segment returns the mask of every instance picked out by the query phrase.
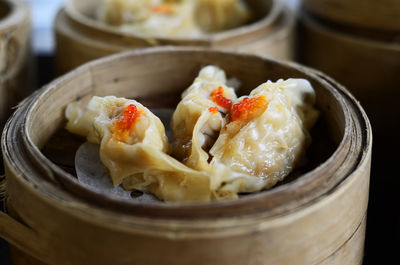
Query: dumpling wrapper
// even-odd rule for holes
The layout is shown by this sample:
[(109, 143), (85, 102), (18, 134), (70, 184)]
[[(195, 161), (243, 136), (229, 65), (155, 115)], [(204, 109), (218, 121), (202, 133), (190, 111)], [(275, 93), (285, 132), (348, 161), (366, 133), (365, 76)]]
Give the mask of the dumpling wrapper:
[[(116, 186), (122, 183), (125, 189), (136, 189), (153, 194), (162, 200), (179, 202), (196, 201), (208, 201), (214, 198), (210, 185), (210, 179), (209, 174), (193, 170), (166, 154), (169, 148), (164, 127), (159, 119), (146, 108), (136, 101), (110, 96), (102, 98), (93, 96), (86, 108), (81, 102), (75, 102), (68, 105), (66, 112), (68, 123), (66, 127), (68, 131), (87, 137), (89, 142), (100, 144), (100, 159), (109, 171), (112, 182)], [(141, 113), (136, 119), (133, 127), (129, 129), (129, 134), (118, 133), (115, 128), (115, 123), (124, 118), (124, 112), (129, 105), (134, 105)]]
[(171, 126), (173, 137), (173, 155), (179, 160), (191, 168), (199, 170), (203, 170), (209, 167), (208, 163), (209, 157), (208, 151), (214, 143), (218, 136), (220, 131), (226, 123), (226, 115), (228, 108), (218, 105), (212, 96), (219, 92), (220, 98), (231, 101), (237, 98), (234, 89), (226, 85), (227, 81), (225, 72), (218, 67), (210, 65), (203, 68), (190, 87), (183, 92), (182, 98), (173, 115)]
[[(315, 93), (310, 83), (303, 79), (289, 79), (285, 81), (280, 80), (275, 83), (267, 82), (254, 89), (249, 96), (237, 99), (231, 110), (231, 121), (222, 130), (219, 137), (210, 151), (213, 158), (210, 164), (214, 176), (220, 172), (224, 172), (225, 179), (220, 180), (226, 184), (220, 190), (233, 193), (244, 192), (252, 192), (272, 187), (279, 181), (283, 180), (304, 158), (305, 151), (311, 140), (308, 131), (315, 123), (318, 117), (318, 111), (313, 107), (315, 103)], [(246, 114), (246, 107), (251, 108), (252, 104), (256, 107)], [(253, 102), (246, 105), (244, 101), (250, 102), (251, 98)], [(242, 113), (239, 106), (243, 106)]]

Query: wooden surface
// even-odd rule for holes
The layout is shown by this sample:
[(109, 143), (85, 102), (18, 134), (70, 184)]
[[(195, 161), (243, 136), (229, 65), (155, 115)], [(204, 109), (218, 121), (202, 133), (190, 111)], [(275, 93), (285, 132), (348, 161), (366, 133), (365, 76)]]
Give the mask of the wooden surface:
[(2, 128), (10, 113), (12, 108), (22, 99), (31, 92), (30, 66), (30, 25), (31, 27), (29, 9), (23, 1), (11, 0), (10, 1), (0, 1), (0, 129)]
[(56, 50), (57, 68), (59, 73), (64, 73), (90, 60), (130, 49), (164, 45), (189, 46), (194, 46), (216, 48), (222, 48), (252, 52), (264, 55), (268, 54), (283, 59), (293, 59), (294, 17), (290, 10), (280, 1), (274, 0), (263, 1), (257, 0), (248, 1), (255, 11), (258, 20), (250, 24), (231, 30), (197, 39), (144, 39), (103, 24), (90, 17), (93, 10), (93, 6), (97, 1), (90, 1), (69, 1), (66, 9), (62, 9), (58, 14), (55, 21)]
[(400, 2), (397, 0), (303, 0), (304, 6), (310, 11), (320, 16), (335, 22), (346, 24), (350, 26), (354, 26), (383, 31), (400, 31)]
[[(340, 86), (320, 75), (305, 69), (247, 55), (234, 55), (210, 51), (167, 48), (149, 51), (133, 52), (98, 61), (56, 81), (21, 107), (5, 131), (2, 144), (5, 153), (10, 215), (23, 222), (25, 226), (4, 215), (0, 214), (0, 222), (15, 226), (14, 235), (0, 229), (1, 234), (24, 251), (50, 264), (130, 264), (133, 260), (140, 264), (249, 264), (319, 264), (352, 264), (361, 262), (360, 247), (363, 243), (364, 232), (357, 236), (365, 215), (368, 198), (369, 168), (371, 155), (371, 139), (370, 128), (365, 115), (351, 96)], [(307, 77), (313, 84), (317, 92), (318, 106), (332, 129), (332, 138), (336, 140), (337, 149), (331, 158), (306, 174), (278, 188), (239, 200), (205, 205), (191, 205), (191, 211), (182, 206), (161, 206), (158, 215), (138, 205), (103, 204), (106, 200), (103, 195), (98, 202), (78, 191), (76, 179), (52, 164), (37, 148), (43, 146), (51, 136), (64, 123), (62, 107), (79, 96), (113, 94), (137, 97), (148, 100), (155, 94), (182, 90), (203, 64), (215, 63), (228, 70), (228, 74), (240, 77), (246, 91), (265, 78), (292, 77)], [(324, 180), (324, 185), (314, 186), (308, 184)], [(160, 89), (160, 83), (165, 84), (165, 89)], [(182, 210), (186, 217), (179, 215)]]

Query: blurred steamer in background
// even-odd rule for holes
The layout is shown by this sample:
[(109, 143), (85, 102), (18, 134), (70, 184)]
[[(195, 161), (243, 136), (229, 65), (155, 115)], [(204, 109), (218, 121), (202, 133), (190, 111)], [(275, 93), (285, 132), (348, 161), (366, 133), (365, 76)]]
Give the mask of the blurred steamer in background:
[(376, 160), (387, 168), (395, 164), (388, 161), (394, 162), (397, 158), (391, 155), (397, 152), (399, 145), (397, 133), (400, 110), (397, 103), (400, 96), (400, 1), (396, 0), (373, 1), (369, 0), (362, 1), (326, 0), (315, 1), (311, 0), (303, 0), (303, 7), (300, 11), (300, 25), (298, 55), (300, 62), (327, 73), (347, 87), (362, 104), (371, 120), (374, 132), (374, 148), (377, 153)]
[(293, 59), (293, 45), (295, 20), (293, 12), (282, 0), (245, 0), (251, 10), (253, 18), (252, 22), (236, 28), (195, 38), (146, 38), (132, 32), (123, 31), (118, 27), (108, 25), (96, 19), (99, 2), (95, 0), (81, 1), (69, 0), (64, 8), (59, 11), (55, 21), (56, 51), (56, 64), (58, 73), (63, 73), (93, 59), (130, 49), (141, 48), (163, 45), (188, 46), (193, 46), (215, 48), (225, 48), (233, 50), (243, 51), (265, 55), (269, 55), (288, 60)]
[(11, 112), (11, 108), (15, 105), (32, 91), (31, 66), (30, 62), (31, 56), (30, 41), (31, 27), (29, 6), (24, 1), (12, 0), (0, 1), (0, 129), (2, 129), (7, 119)]

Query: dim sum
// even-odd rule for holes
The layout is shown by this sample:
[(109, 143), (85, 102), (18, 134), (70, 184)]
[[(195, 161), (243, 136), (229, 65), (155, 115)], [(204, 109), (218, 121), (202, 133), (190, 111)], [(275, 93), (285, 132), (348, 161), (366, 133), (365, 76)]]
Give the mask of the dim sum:
[(107, 24), (119, 27), (122, 31), (131, 32), (143, 38), (197, 38), (209, 33), (230, 29), (247, 23), (250, 17), (250, 11), (243, 0), (104, 0), (100, 6), (97, 13), (97, 18)]
[(208, 65), (201, 70), (191, 86), (185, 90), (172, 118), (171, 125), (173, 136), (171, 149), (163, 123), (153, 113), (137, 101), (113, 96), (102, 97), (93, 97), (87, 105), (84, 101), (70, 103), (65, 111), (68, 122), (66, 127), (70, 132), (87, 137), (88, 141), (100, 145), (100, 158), (107, 169), (114, 186), (121, 185), (128, 190), (139, 190), (153, 194), (161, 200), (172, 202), (210, 201), (238, 197), (240, 193), (250, 193), (270, 188), (283, 179), (304, 162), (306, 150), (311, 140), (309, 131), (315, 123), (319, 114), (315, 107), (315, 93), (310, 83), (303, 79), (291, 79), (274, 82), (269, 81), (257, 87), (247, 96), (237, 97), (233, 88), (228, 86), (225, 72), (216, 66)]
[(225, 181), (225, 186), (221, 189), (236, 192), (251, 192), (271, 187), (288, 175), (291, 171), (303, 161), (305, 151), (310, 142), (310, 137), (308, 131), (316, 122), (318, 115), (318, 111), (314, 109), (315, 99), (315, 94), (310, 83), (303, 79), (289, 79), (285, 81), (280, 79), (277, 83), (267, 82), (252, 91), (249, 96), (245, 96), (236, 100), (232, 106), (230, 113), (230, 122), (225, 125), (210, 152), (212, 156), (211, 166), (220, 171), (222, 167), (226, 174), (232, 175), (233, 171), (237, 176)]
[(173, 137), (173, 153), (175, 157), (193, 169), (203, 170), (210, 165), (208, 163), (209, 157), (208, 151), (214, 143), (218, 136), (221, 129), (226, 124), (226, 116), (232, 104), (232, 100), (236, 99), (236, 95), (234, 89), (226, 85), (227, 81), (224, 71), (218, 67), (210, 65), (203, 68), (192, 84), (182, 95), (182, 99), (178, 105), (173, 115), (171, 126)]
[(183, 202), (188, 201), (208, 201), (213, 199), (213, 194), (210, 188), (209, 174), (189, 168), (167, 154), (169, 147), (164, 127), (160, 120), (146, 108), (136, 101), (110, 96), (102, 98), (94, 96), (87, 105), (82, 102), (74, 102), (68, 105), (66, 112), (68, 122), (66, 127), (70, 132), (87, 137), (89, 142), (100, 144), (100, 159), (108, 170), (112, 181), (115, 186), (122, 184), (125, 189), (132, 190), (136, 189), (153, 194), (162, 200)]

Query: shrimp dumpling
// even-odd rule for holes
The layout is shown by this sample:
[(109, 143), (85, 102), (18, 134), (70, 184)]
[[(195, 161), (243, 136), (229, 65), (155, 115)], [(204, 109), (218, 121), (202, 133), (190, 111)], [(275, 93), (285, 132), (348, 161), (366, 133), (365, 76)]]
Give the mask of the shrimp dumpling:
[(182, 94), (182, 98), (173, 115), (171, 126), (173, 137), (173, 153), (176, 158), (188, 166), (198, 170), (206, 170), (209, 166), (209, 156), (208, 151), (214, 143), (218, 136), (220, 131), (226, 124), (226, 116), (231, 106), (233, 100), (237, 98), (234, 89), (226, 85), (227, 81), (224, 71), (217, 67), (211, 65), (203, 68), (190, 87)]

